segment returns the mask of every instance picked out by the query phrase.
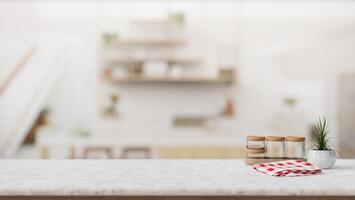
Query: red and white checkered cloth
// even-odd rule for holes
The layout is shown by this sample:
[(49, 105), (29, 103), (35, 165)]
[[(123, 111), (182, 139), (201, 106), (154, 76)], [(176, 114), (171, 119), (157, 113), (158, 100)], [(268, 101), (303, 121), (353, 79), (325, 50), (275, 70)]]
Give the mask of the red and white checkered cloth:
[(288, 176), (286, 177), (301, 176), (308, 175), (317, 174), (321, 172), (321, 169), (315, 166), (311, 163), (300, 160), (285, 160), (287, 161), (282, 161), (266, 163), (258, 164), (253, 165), (253, 168), (258, 171), (274, 176)]

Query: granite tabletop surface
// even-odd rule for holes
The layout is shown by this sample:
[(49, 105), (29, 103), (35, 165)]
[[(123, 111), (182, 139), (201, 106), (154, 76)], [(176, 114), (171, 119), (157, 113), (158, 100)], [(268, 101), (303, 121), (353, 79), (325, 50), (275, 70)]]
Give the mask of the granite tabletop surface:
[(304, 196), (343, 196), (355, 196), (355, 160), (338, 160), (333, 168), (328, 170), (323, 170), (321, 174), (301, 177), (274, 177), (254, 171), (250, 166), (245, 165), (243, 160), (0, 160), (0, 196), (19, 196), (23, 195), (64, 196), (72, 195), (79, 196), (89, 196), (93, 195), (104, 196), (207, 196), (293, 196), (297, 195)]

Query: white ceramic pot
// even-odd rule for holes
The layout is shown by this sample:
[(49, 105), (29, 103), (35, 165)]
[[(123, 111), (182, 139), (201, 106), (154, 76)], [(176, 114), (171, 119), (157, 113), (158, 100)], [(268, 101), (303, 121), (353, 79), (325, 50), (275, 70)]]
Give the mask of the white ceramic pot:
[(327, 169), (331, 168), (334, 164), (336, 160), (336, 152), (333, 150), (310, 150), (308, 154), (308, 162), (310, 162), (318, 167), (322, 169)]

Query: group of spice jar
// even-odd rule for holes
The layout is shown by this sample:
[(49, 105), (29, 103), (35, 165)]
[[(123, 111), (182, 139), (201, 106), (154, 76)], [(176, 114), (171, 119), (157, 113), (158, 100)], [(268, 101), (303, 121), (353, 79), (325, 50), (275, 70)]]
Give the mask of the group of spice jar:
[(305, 159), (305, 137), (295, 136), (288, 136), (284, 137), (280, 136), (247, 136), (247, 147), (246, 145), (247, 158), (259, 158), (282, 159)]

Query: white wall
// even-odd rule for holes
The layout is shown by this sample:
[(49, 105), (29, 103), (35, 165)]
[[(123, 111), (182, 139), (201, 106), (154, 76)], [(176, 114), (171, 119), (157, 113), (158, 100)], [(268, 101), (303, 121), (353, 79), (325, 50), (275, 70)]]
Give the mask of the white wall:
[(25, 76), (24, 67), (16, 73), (17, 77), (10, 78), (15, 69), (19, 63), (30, 51), (34, 47), (36, 32), (36, 17), (34, 4), (25, 2), (15, 2), (13, 3), (0, 1), (0, 86), (7, 86), (0, 93), (0, 156), (3, 156), (5, 152), (10, 145), (13, 146), (13, 138), (17, 136), (25, 127), (19, 127), (20, 123), (24, 124), (24, 115), (27, 115), (28, 108), (26, 108), (24, 102), (27, 102), (31, 100), (29, 95), (33, 88), (31, 84), (30, 88), (23, 89), (23, 81), (29, 78)]
[[(14, 3), (4, 2), (0, 2), (0, 85), (2, 85), (10, 74), (13, 68), (21, 57), (23, 57), (29, 49), (33, 47), (36, 31), (35, 33), (36, 23), (36, 15), (33, 3), (19, 2)], [(20, 15), (14, 12), (14, 9), (21, 13)]]
[[(236, 57), (234, 61), (237, 66), (238, 83), (233, 91), (237, 105), (237, 118), (221, 124), (221, 130), (232, 132), (239, 135), (271, 133), (273, 129), (272, 120), (280, 113), (286, 112), (281, 100), (286, 96), (296, 96), (300, 102), (297, 108), (298, 121), (310, 122), (321, 116), (329, 117), (332, 122), (331, 127), (334, 134), (337, 130), (337, 77), (340, 72), (355, 70), (352, 57), (355, 42), (352, 36), (355, 30), (355, 2), (298, 2), (262, 1), (246, 2), (218, 1), (170, 2), (150, 1), (145, 3), (134, 1), (111, 2), (106, 1), (102, 3), (92, 2), (84, 2), (79, 4), (65, 3), (39, 3), (40, 17), (47, 20), (43, 25), (67, 23), (67, 26), (56, 26), (62, 28), (67, 27), (66, 31), (79, 35), (84, 34), (91, 49), (85, 56), (89, 56), (96, 51), (96, 34), (98, 29), (124, 31), (127, 24), (127, 16), (163, 15), (167, 10), (181, 9), (186, 12), (188, 22), (187, 27), (190, 40), (199, 42), (206, 58), (206, 66), (215, 67), (223, 48)], [(223, 106), (225, 90), (212, 86), (139, 86), (101, 87), (97, 89), (92, 83), (92, 76), (98, 75), (94, 69), (97, 63), (89, 58), (83, 66), (68, 72), (68, 79), (63, 76), (63, 84), (68, 80), (74, 81), (77, 76), (81, 82), (76, 90), (68, 90), (69, 86), (59, 86), (51, 101), (53, 105), (53, 122), (59, 126), (75, 126), (73, 121), (81, 121), (81, 124), (88, 124), (87, 119), (96, 118), (95, 126), (99, 129), (104, 126), (111, 131), (119, 130), (125, 127), (142, 132), (165, 132), (171, 130), (170, 121), (175, 114), (207, 114), (219, 112)], [(118, 122), (106, 122), (96, 117), (90, 117), (94, 112), (85, 112), (96, 98), (94, 92), (101, 94), (106, 91), (119, 91), (122, 95), (120, 106), (122, 117)], [(84, 73), (85, 69), (91, 69)], [(72, 100), (68, 100), (69, 95)]]

